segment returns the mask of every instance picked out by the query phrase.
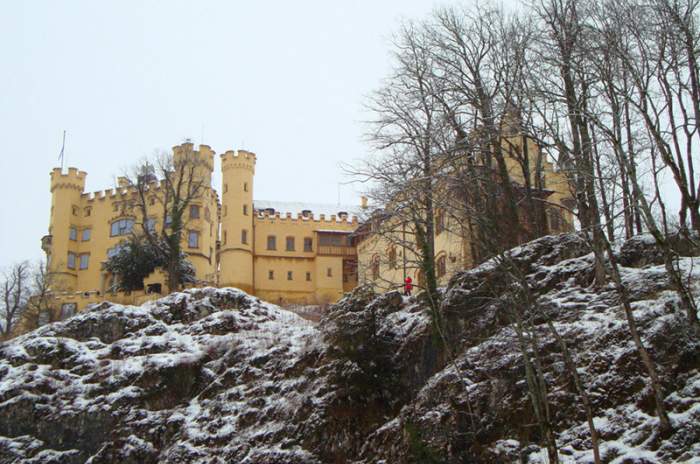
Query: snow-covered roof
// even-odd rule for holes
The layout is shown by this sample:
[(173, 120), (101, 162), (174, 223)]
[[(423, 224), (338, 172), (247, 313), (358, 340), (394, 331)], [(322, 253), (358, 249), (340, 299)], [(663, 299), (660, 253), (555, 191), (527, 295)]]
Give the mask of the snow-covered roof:
[(317, 229), (314, 231), (321, 233), (327, 233), (344, 234), (348, 234), (352, 232), (353, 231), (346, 230), (326, 229)]
[(350, 217), (355, 216), (360, 216), (362, 210), (360, 205), (347, 205), (314, 203), (258, 200), (253, 200), (253, 206), (255, 210), (262, 210), (271, 208), (283, 215), (290, 212), (294, 217), (306, 210), (310, 211), (315, 219), (319, 219), (321, 214), (324, 214), (327, 219), (332, 215), (337, 215), (341, 212), (347, 213)]

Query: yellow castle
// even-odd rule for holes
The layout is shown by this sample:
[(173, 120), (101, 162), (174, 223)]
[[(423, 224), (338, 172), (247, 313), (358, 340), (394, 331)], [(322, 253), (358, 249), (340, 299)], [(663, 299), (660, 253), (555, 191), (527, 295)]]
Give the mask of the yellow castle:
[[(410, 238), (400, 246), (375, 230), (377, 214), (364, 214), (364, 221), (359, 221), (357, 215), (368, 212), (366, 198), (358, 207), (254, 200), (255, 154), (244, 150), (228, 151), (220, 155), (222, 180), (221, 195), (211, 186), (215, 153), (207, 144), (195, 148), (188, 142), (173, 148), (173, 160), (192, 155), (197, 161), (198, 176), (202, 179), (203, 191), (189, 206), (181, 244), (195, 270), (196, 285), (232, 286), (277, 304), (322, 304), (332, 302), (359, 284), (372, 283), (379, 291), (400, 287), (408, 275), (419, 288), (422, 280)], [(137, 304), (168, 292), (166, 275), (158, 269), (144, 280), (144, 291), (113, 292), (114, 277), (104, 269), (104, 264), (143, 219), (132, 201), (137, 191), (123, 178), (118, 179), (116, 188), (94, 193), (85, 192), (86, 173), (75, 168), (56, 168), (51, 173), (52, 201), (49, 234), (42, 238), (42, 247), (46, 253), (51, 284), (51, 309), (42, 317), (45, 321), (65, 318), (93, 303), (105, 300), (128, 304)], [(434, 219), (436, 268), (439, 284), (443, 286), (455, 271), (472, 267), (483, 260), (474, 254), (472, 234), (461, 224), (466, 221), (449, 214), (438, 210)], [(543, 165), (541, 194), (547, 203), (545, 233), (558, 233), (573, 230), (572, 201), (566, 177), (546, 160)], [(507, 164), (514, 186), (523, 185), (523, 177), (518, 168), (515, 153), (541, 156), (540, 149), (532, 139), (520, 134), (502, 138), (510, 154)], [(162, 206), (151, 200), (149, 228), (168, 220)]]
[[(373, 215), (368, 215), (355, 233), (353, 242), (357, 247), (359, 283), (372, 283), (375, 288), (382, 291), (402, 288), (407, 277), (411, 278), (413, 284), (419, 288), (423, 287), (424, 279), (420, 268), (415, 237), (410, 224), (398, 224), (391, 215), (385, 215), (379, 208)], [(517, 192), (525, 185), (521, 164), (524, 157), (533, 163), (540, 158), (542, 166), (540, 183), (543, 187), (534, 189), (545, 216), (541, 235), (570, 232), (574, 230), (574, 217), (572, 212), (575, 203), (571, 195), (568, 181), (565, 174), (548, 161), (534, 139), (515, 130), (501, 138), (509, 178)], [(489, 256), (481, 256), (475, 244), (475, 234), (469, 225), (471, 219), (465, 216), (463, 211), (450, 211), (445, 208), (451, 203), (458, 206), (460, 198), (451, 198), (442, 202), (441, 207), (436, 208), (433, 220), (435, 235), (434, 245), (436, 278), (439, 286), (445, 286), (452, 275), (459, 270), (470, 269), (485, 260)], [(536, 172), (533, 168), (530, 172), (530, 185), (538, 185), (535, 181)], [(384, 222), (394, 223), (383, 227)], [(521, 206), (519, 211), (522, 216), (523, 211)]]
[[(344, 293), (357, 285), (357, 256), (348, 236), (358, 227), (358, 219), (347, 206), (261, 201), (253, 200), (256, 154), (244, 150), (228, 151), (220, 155), (222, 180), (221, 198), (211, 184), (215, 153), (209, 146), (199, 144), (198, 151), (188, 142), (173, 148), (173, 157), (196, 156), (204, 187), (203, 192), (189, 206), (182, 246), (194, 268), (197, 285), (234, 286), (273, 303), (321, 304), (335, 301)], [(107, 300), (130, 304), (138, 303), (168, 292), (165, 275), (158, 270), (145, 279), (143, 292), (112, 292), (114, 277), (104, 270), (104, 264), (141, 221), (139, 212), (132, 200), (136, 192), (122, 177), (116, 188), (94, 193), (85, 192), (86, 173), (75, 168), (55, 168), (51, 173), (52, 200), (49, 233), (42, 238), (42, 248), (46, 251), (55, 309), (50, 319), (66, 317), (92, 303)], [(168, 220), (158, 202), (152, 201), (148, 227), (156, 227), (161, 220)]]

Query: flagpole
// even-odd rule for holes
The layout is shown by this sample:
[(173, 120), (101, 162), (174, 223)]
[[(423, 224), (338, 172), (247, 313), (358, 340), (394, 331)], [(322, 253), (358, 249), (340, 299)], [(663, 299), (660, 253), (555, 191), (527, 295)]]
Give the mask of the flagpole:
[(64, 130), (63, 133), (63, 138), (61, 152), (60, 150), (59, 158), (61, 162), (61, 171), (63, 171), (64, 165), (64, 154), (65, 144), (66, 134), (66, 130)]

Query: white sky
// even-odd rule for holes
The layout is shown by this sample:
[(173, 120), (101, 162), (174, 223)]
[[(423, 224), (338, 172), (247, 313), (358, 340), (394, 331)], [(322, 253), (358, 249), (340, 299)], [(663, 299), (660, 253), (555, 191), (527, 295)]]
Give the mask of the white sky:
[[(362, 141), (363, 99), (388, 72), (391, 35), (402, 18), (423, 18), (435, 5), (432, 0), (330, 1), (118, 1), (9, 1), (2, 4), (3, 26), (0, 30), (0, 139), (3, 145), (0, 166), (0, 268), (22, 259), (41, 259), (40, 238), (47, 233), (50, 207), (49, 172), (56, 165), (63, 130), (67, 129), (66, 164), (88, 171), (87, 192), (112, 187), (114, 175), (158, 149), (167, 149), (189, 137), (197, 144), (203, 139), (218, 153), (243, 147), (258, 154), (255, 199), (319, 202), (337, 202), (341, 161), (363, 157), (368, 150)], [(357, 203), (358, 196), (349, 185), (341, 188), (342, 203)]]

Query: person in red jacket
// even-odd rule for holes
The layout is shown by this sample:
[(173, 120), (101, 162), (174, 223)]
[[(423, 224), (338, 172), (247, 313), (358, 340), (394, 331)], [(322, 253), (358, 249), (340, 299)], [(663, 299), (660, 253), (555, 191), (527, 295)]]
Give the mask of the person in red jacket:
[(404, 293), (406, 296), (410, 296), (412, 291), (413, 286), (412, 284), (412, 280), (410, 276), (407, 276), (405, 279), (404, 289)]

